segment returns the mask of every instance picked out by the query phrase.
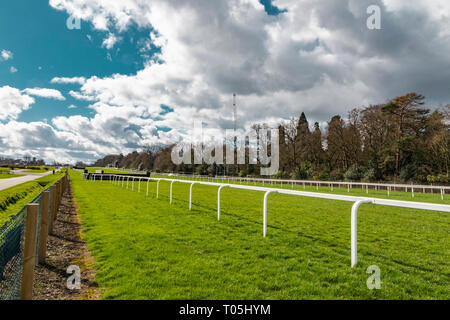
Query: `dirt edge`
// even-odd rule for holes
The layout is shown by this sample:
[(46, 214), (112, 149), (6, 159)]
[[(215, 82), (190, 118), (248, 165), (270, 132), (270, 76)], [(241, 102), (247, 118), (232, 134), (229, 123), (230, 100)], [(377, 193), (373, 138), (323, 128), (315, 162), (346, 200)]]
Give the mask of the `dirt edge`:
[[(95, 261), (88, 249), (86, 242), (83, 240), (84, 236), (82, 229), (81, 219), (79, 215), (78, 206), (73, 196), (71, 183), (69, 183), (68, 190), (64, 193), (54, 226), (54, 232), (48, 237), (47, 246), (46, 263), (36, 266), (33, 293), (33, 300), (99, 300), (102, 296), (101, 291), (95, 281), (96, 270), (94, 268)], [(67, 287), (68, 278), (72, 275), (67, 273), (67, 268), (73, 265), (78, 266), (81, 274), (81, 288), (70, 290)]]

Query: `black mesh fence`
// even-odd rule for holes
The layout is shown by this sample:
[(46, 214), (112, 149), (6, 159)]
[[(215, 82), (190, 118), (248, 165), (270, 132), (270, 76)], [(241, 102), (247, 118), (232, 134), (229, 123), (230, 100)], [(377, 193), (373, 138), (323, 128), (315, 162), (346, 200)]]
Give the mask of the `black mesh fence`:
[[(14, 216), (0, 228), (0, 300), (16, 300), (20, 299), (20, 294), (22, 275), (24, 236), (27, 207), (24, 207), (21, 211)], [(36, 256), (36, 263), (38, 259), (39, 242), (42, 210), (42, 193), (31, 202), (39, 204), (39, 211), (37, 227)], [(51, 190), (50, 188), (45, 191)], [(49, 212), (46, 213), (48, 216)]]
[(0, 228), (0, 300), (13, 300), (20, 299), (20, 293), (23, 257), (24, 229), (26, 214), (26, 208), (23, 208), (20, 212), (10, 219), (5, 225)]

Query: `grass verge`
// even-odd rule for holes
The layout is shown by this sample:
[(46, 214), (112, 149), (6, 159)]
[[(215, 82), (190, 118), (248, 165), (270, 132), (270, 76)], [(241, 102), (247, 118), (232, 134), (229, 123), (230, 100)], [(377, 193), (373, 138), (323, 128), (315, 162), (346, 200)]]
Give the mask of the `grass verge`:
[(27, 204), (39, 195), (43, 191), (63, 176), (63, 172), (59, 172), (54, 175), (47, 175), (36, 180), (24, 183), (7, 189), (0, 191), (0, 225), (3, 225), (12, 216), (18, 212)]
[(12, 174), (4, 173), (0, 172), (0, 179), (8, 179), (18, 177), (22, 176), (20, 175)]

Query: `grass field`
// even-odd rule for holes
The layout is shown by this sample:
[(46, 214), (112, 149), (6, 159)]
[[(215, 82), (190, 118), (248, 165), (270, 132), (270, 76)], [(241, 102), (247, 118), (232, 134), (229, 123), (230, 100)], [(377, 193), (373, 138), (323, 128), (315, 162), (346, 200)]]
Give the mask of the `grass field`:
[(55, 167), (43, 166), (40, 166), (36, 167), (26, 167), (23, 172), (26, 173), (45, 173), (49, 171), (51, 171), (55, 169)]
[(334, 194), (381, 198), (386, 199), (411, 201), (436, 203), (445, 204), (450, 204), (450, 194), (444, 195), (444, 200), (442, 200), (440, 192), (427, 190), (423, 194), (423, 190), (419, 188), (414, 191), (414, 198), (412, 195), (410, 187), (407, 192), (401, 191), (391, 191), (389, 195), (388, 195), (386, 190), (379, 190), (369, 189), (367, 193), (366, 188), (356, 187), (352, 187), (349, 192), (347, 188), (339, 188), (335, 185), (333, 188), (326, 186), (307, 185), (297, 185), (273, 183), (269, 184), (257, 183), (249, 182), (249, 183), (227, 180), (226, 181), (215, 179), (184, 178), (154, 174), (151, 176), (157, 178), (163, 178), (198, 181), (206, 181), (218, 183), (234, 184), (238, 184), (263, 187), (278, 188), (302, 191), (326, 193)]
[(96, 170), (103, 170), (105, 174), (135, 174), (137, 173), (132, 171), (119, 169), (110, 168), (106, 169), (100, 168), (85, 168), (91, 173), (95, 173)]
[[(222, 219), (217, 221), (217, 187), (194, 186), (193, 211), (188, 211), (189, 185), (174, 183), (174, 204), (168, 205), (169, 183), (160, 182), (160, 200), (155, 198), (156, 182), (150, 182), (151, 197), (145, 197), (146, 183), (142, 183), (142, 192), (138, 193), (137, 183), (133, 192), (108, 183), (82, 181), (81, 174), (71, 171), (75, 199), (78, 204), (88, 245), (96, 260), (97, 275), (96, 280), (104, 292), (104, 298), (109, 299), (417, 299), (450, 299), (450, 215), (446, 213), (368, 205), (362, 205), (359, 211), (358, 232), (359, 264), (354, 268), (350, 268), (350, 203), (275, 194), (270, 196), (268, 219), (268, 237), (262, 238), (262, 193), (227, 188), (222, 191)], [(381, 290), (369, 290), (366, 285), (367, 277), (366, 270), (371, 264), (381, 267)], [(443, 203), (437, 195), (428, 194), (417, 200)], [(410, 194), (400, 193), (391, 196), (411, 201)], [(360, 191), (353, 189), (351, 195)]]
[(21, 175), (12, 174), (4, 173), (0, 172), (0, 179), (7, 179), (11, 178), (20, 177)]
[(26, 173), (45, 173), (49, 171), (50, 170), (42, 169), (36, 170), (30, 169), (32, 170), (26, 170), (21, 172)]
[(28, 182), (0, 191), (0, 226), (1, 226), (26, 205), (39, 195), (40, 191), (41, 192), (51, 185), (57, 180), (63, 176), (62, 171), (53, 175), (48, 175), (33, 181)]

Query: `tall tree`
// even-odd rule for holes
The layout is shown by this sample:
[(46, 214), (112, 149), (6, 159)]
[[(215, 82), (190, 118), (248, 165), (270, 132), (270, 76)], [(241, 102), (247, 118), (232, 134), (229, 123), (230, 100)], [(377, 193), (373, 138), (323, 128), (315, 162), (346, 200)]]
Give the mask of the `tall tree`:
[(297, 153), (296, 158), (298, 162), (296, 164), (300, 163), (308, 159), (308, 146), (310, 139), (310, 135), (309, 124), (307, 120), (306, 116), (304, 112), (302, 112), (297, 123), (295, 140), (296, 148), (295, 148)]
[(425, 124), (426, 116), (429, 112), (429, 109), (423, 108), (425, 96), (417, 93), (413, 92), (395, 98), (382, 108), (382, 111), (389, 115), (396, 125), (396, 129), (395, 133), (396, 137), (395, 152), (395, 174), (398, 176), (400, 165), (402, 155), (411, 145), (411, 141), (423, 128)]
[(317, 171), (321, 165), (324, 159), (324, 154), (322, 137), (322, 133), (318, 122), (315, 122), (314, 126), (314, 130), (311, 134), (309, 139), (308, 150), (309, 159), (312, 163), (314, 167), (315, 170)]

